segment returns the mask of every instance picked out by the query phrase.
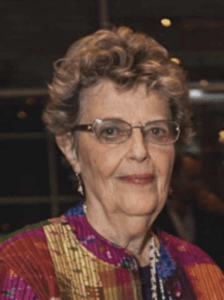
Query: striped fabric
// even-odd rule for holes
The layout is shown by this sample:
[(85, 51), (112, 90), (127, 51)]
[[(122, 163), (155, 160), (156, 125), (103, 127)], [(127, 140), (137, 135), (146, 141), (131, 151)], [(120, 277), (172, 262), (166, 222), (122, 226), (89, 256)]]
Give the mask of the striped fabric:
[[(0, 249), (0, 299), (32, 300), (36, 299), (43, 300), (68, 300), (72, 299), (81, 300), (85, 299), (94, 300), (143, 300), (138, 266), (134, 256), (125, 249), (111, 243), (95, 232), (88, 222), (83, 212), (82, 202), (71, 209), (61, 217), (27, 227), (22, 230), (2, 239)], [(209, 300), (219, 300), (224, 299), (224, 281), (222, 273), (209, 256), (192, 244), (163, 232), (157, 231), (160, 242), (160, 257), (157, 266), (157, 275), (165, 281), (165, 290), (170, 292), (173, 299), (190, 300), (198, 299)]]

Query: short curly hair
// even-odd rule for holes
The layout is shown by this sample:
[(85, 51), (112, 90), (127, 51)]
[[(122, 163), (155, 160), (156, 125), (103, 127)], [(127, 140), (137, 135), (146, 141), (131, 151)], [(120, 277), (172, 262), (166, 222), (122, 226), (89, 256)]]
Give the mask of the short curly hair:
[(181, 131), (180, 139), (177, 145), (188, 145), (192, 138), (192, 128), (188, 97), (188, 90), (185, 73), (182, 68), (171, 61), (168, 51), (152, 38), (142, 33), (135, 33), (129, 28), (125, 27), (121, 27), (110, 30), (99, 30), (94, 33), (75, 42), (69, 49), (65, 57), (55, 63), (55, 70), (52, 82), (49, 86), (50, 98), (45, 108), (43, 119), (49, 131), (56, 135), (62, 135), (73, 132), (74, 126), (79, 123), (82, 99), (82, 92), (106, 79), (114, 82), (116, 87), (120, 89), (128, 90), (140, 84), (145, 84), (148, 91), (154, 90), (162, 94), (169, 102), (173, 120), (179, 123)]

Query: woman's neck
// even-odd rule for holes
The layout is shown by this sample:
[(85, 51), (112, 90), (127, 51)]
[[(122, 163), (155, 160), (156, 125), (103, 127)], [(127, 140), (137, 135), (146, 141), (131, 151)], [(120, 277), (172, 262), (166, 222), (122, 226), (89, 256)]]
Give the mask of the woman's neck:
[[(149, 247), (148, 243), (153, 234), (150, 221), (150, 216), (146, 215), (140, 216), (131, 216), (120, 213), (106, 214), (103, 210), (99, 209), (95, 210), (89, 205), (86, 212), (86, 216), (91, 226), (102, 236), (106, 239), (115, 244), (127, 249), (129, 251), (134, 254), (140, 265), (141, 266), (146, 266), (149, 262)], [(159, 247), (159, 243), (158, 238), (154, 235), (156, 246)]]

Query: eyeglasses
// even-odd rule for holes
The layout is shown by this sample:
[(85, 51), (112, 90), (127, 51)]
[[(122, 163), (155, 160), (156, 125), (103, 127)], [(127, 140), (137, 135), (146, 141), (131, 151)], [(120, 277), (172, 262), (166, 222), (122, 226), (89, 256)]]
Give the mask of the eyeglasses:
[(74, 131), (86, 131), (93, 132), (97, 138), (101, 143), (110, 144), (118, 144), (124, 142), (131, 136), (133, 128), (140, 128), (144, 139), (145, 143), (151, 143), (161, 145), (166, 145), (174, 143), (178, 140), (180, 133), (180, 128), (178, 123), (172, 121), (166, 120), (159, 120), (148, 122), (141, 126), (133, 126), (125, 121), (120, 119), (97, 119), (91, 124), (82, 124), (74, 126)]

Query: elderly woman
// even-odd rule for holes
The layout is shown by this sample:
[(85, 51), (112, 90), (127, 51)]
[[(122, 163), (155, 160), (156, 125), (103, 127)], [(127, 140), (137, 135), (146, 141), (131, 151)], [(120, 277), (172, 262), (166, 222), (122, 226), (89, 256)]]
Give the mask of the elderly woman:
[(83, 194), (83, 201), (72, 208), (61, 217), (29, 227), (5, 240), (2, 244), (0, 252), (1, 266), (1, 299), (65, 299), (135, 300), (148, 299), (209, 299), (224, 299), (224, 283), (221, 271), (207, 255), (198, 248), (189, 243), (153, 228), (153, 223), (164, 206), (167, 196), (176, 151), (191, 140), (192, 132), (187, 106), (187, 91), (184, 73), (181, 68), (170, 61), (167, 51), (154, 40), (144, 34), (136, 33), (127, 28), (122, 27), (112, 31), (102, 30), (80, 40), (72, 45), (65, 57), (56, 64), (54, 78), (49, 88), (51, 98), (45, 110), (44, 119), (49, 130), (55, 135), (57, 144), (73, 168), (79, 182), (78, 191)]

